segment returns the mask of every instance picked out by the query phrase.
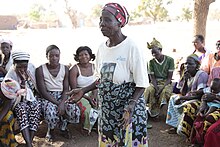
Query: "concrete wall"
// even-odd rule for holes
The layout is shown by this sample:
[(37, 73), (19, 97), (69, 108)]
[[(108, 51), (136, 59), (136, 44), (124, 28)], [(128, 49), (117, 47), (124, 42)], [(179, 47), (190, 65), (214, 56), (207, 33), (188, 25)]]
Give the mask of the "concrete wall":
[(18, 21), (16, 17), (17, 16), (4, 15), (0, 15), (0, 30), (16, 30), (17, 29), (17, 25)]

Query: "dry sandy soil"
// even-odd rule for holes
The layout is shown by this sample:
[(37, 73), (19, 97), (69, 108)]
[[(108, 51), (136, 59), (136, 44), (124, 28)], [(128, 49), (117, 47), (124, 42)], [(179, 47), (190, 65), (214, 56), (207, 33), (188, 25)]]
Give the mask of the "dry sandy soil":
[[(82, 135), (81, 130), (79, 125), (69, 125), (69, 129), (70, 129), (72, 135), (72, 139), (66, 139), (59, 135), (59, 131), (57, 130), (57, 135), (55, 141), (52, 143), (45, 141), (44, 137), (47, 131), (46, 124), (43, 122), (40, 126), (40, 127), (34, 139), (34, 147), (97, 147), (98, 145), (98, 135), (96, 131), (92, 131), (90, 136), (88, 136)], [(165, 123), (165, 116), (166, 115), (162, 114), (159, 121), (153, 121), (150, 117), (149, 122), (149, 123), (153, 125), (153, 128), (148, 130), (149, 136), (149, 147), (184, 147), (188, 146), (188, 145), (185, 140), (187, 140), (183, 137), (179, 136), (176, 134), (169, 134), (165, 131), (170, 128)], [(20, 143), (24, 143), (24, 141), (20, 133), (16, 135), (17, 141)], [(20, 147), (24, 147), (24, 145), (19, 145)], [(165, 112), (167, 111), (162, 111)]]

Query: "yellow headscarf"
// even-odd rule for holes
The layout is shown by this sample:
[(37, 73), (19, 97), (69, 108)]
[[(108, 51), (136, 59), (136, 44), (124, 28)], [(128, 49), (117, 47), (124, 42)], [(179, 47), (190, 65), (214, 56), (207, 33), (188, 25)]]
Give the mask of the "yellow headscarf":
[(153, 41), (151, 43), (147, 42), (147, 45), (148, 49), (153, 49), (154, 47), (161, 48), (162, 50), (162, 46), (161, 43), (157, 40), (155, 39), (157, 38), (153, 38)]

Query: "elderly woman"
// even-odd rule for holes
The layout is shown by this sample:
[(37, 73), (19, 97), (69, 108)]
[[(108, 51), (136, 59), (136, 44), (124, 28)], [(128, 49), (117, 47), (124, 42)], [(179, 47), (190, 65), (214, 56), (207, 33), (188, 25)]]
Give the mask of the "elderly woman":
[(148, 42), (148, 48), (151, 49), (152, 56), (155, 57), (149, 61), (148, 66), (148, 70), (151, 82), (150, 81), (150, 85), (145, 91), (145, 97), (147, 104), (150, 116), (153, 117), (157, 117), (159, 116), (160, 108), (167, 103), (172, 93), (172, 84), (171, 86), (172, 80), (171, 82), (174, 69), (174, 60), (173, 58), (166, 55), (162, 54), (162, 46), (159, 41), (157, 41), (154, 37), (153, 40), (150, 44)]
[(174, 95), (170, 97), (168, 108), (166, 122), (166, 123), (174, 128), (170, 129), (168, 133), (176, 133), (176, 130), (179, 124), (180, 119), (182, 114), (183, 114), (183, 106), (184, 106), (191, 102), (197, 107), (199, 107), (200, 101), (198, 101), (199, 97), (191, 96), (191, 92), (205, 88), (208, 80), (208, 76), (207, 73), (199, 69), (200, 67), (200, 61), (198, 56), (194, 54), (188, 56), (184, 64), (184, 72), (181, 81), (178, 86), (181, 90), (181, 94), (179, 95)]
[(0, 40), (1, 53), (0, 54), (0, 81), (2, 81), (4, 77), (5, 76), (12, 65), (13, 63), (13, 61), (11, 57), (11, 52), (13, 44), (10, 40), (6, 39), (1, 39), (3, 40)]
[(48, 124), (48, 129), (46, 137), (47, 140), (52, 141), (54, 140), (54, 130), (57, 125), (60, 124), (61, 135), (66, 138), (71, 138), (70, 134), (67, 128), (68, 123), (79, 123), (80, 111), (79, 107), (75, 104), (64, 104), (67, 99), (66, 91), (67, 92), (69, 88), (69, 82), (68, 80), (69, 72), (68, 68), (64, 65), (59, 63), (60, 59), (60, 49), (55, 45), (49, 45), (46, 50), (46, 56), (49, 62), (42, 65), (37, 68), (36, 71), (37, 86), (39, 90), (40, 93), (44, 99), (42, 99), (42, 107), (44, 115), (44, 117), (46, 120)]
[[(90, 48), (86, 46), (81, 46), (76, 50), (76, 54), (74, 54), (74, 58), (78, 63), (76, 64), (70, 69), (69, 76), (70, 85), (71, 89), (86, 87), (96, 81), (96, 78), (94, 74), (95, 67), (93, 63), (89, 62), (95, 59), (95, 56)], [(83, 96), (83, 98), (76, 104), (80, 107), (81, 111), (81, 121), (83, 125), (83, 129), (87, 131), (87, 135), (91, 132), (92, 128), (96, 121), (98, 117), (98, 111), (93, 107), (96, 107), (97, 94), (97, 90), (92, 90), (94, 91), (90, 92)]]
[[(19, 94), (18, 92), (18, 96), (13, 107), (13, 110), (15, 113), (20, 129), (28, 147), (32, 147), (32, 143), (34, 136), (34, 134), (37, 130), (39, 125), (41, 113), (40, 104), (37, 99), (36, 79), (35, 78), (35, 68), (31, 63), (27, 63), (29, 62), (30, 55), (28, 53), (20, 51), (17, 51), (12, 53), (12, 57), (14, 66), (9, 70), (4, 79), (2, 85), (7, 83), (8, 79), (12, 79), (18, 83), (20, 87), (20, 88), (24, 90)], [(8, 90), (6, 90), (2, 86), (2, 90), (3, 94), (7, 97), (8, 93), (3, 93)]]
[(97, 55), (96, 69), (101, 79), (86, 87), (72, 90), (69, 94), (72, 94), (69, 102), (77, 101), (82, 98), (85, 93), (98, 87), (100, 100), (100, 104), (99, 131), (99, 146), (140, 146), (138, 147), (148, 146), (147, 130), (146, 126), (147, 122), (147, 115), (145, 105), (145, 100), (143, 96), (144, 89), (149, 85), (148, 81), (145, 57), (142, 55), (143, 51), (139, 49), (133, 41), (122, 33), (121, 28), (127, 24), (129, 15), (126, 8), (116, 3), (109, 3), (104, 6), (102, 10), (99, 24), (102, 34), (108, 38), (99, 48)]

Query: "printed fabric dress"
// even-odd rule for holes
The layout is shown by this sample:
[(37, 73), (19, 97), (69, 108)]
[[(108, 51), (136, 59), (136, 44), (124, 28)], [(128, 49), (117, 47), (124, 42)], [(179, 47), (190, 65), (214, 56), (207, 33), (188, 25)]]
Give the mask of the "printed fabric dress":
[[(10, 110), (5, 116), (0, 123), (0, 147), (6, 147), (8, 146), (13, 147), (17, 146), (17, 141), (16, 143), (15, 136), (13, 130), (13, 125), (15, 121), (14, 116), (12, 111)], [(2, 103), (0, 98), (0, 112), (2, 109), (2, 105), (1, 107)]]
[[(120, 146), (127, 147), (144, 147), (148, 146), (147, 130), (146, 126), (147, 122), (147, 117), (145, 105), (145, 100), (143, 96), (140, 97), (134, 109), (132, 121), (125, 130), (118, 126), (120, 122), (119, 120), (122, 116), (125, 108), (128, 104), (129, 99), (131, 99), (135, 89), (135, 83), (129, 82), (124, 83), (120, 84), (114, 84), (111, 79), (113, 74), (108, 72), (107, 70), (102, 70), (101, 76), (106, 78), (100, 80), (100, 84), (98, 84), (99, 92), (99, 96), (100, 98), (99, 103), (101, 111), (99, 119), (99, 147), (116, 147)], [(114, 64), (111, 68), (114, 68)]]

